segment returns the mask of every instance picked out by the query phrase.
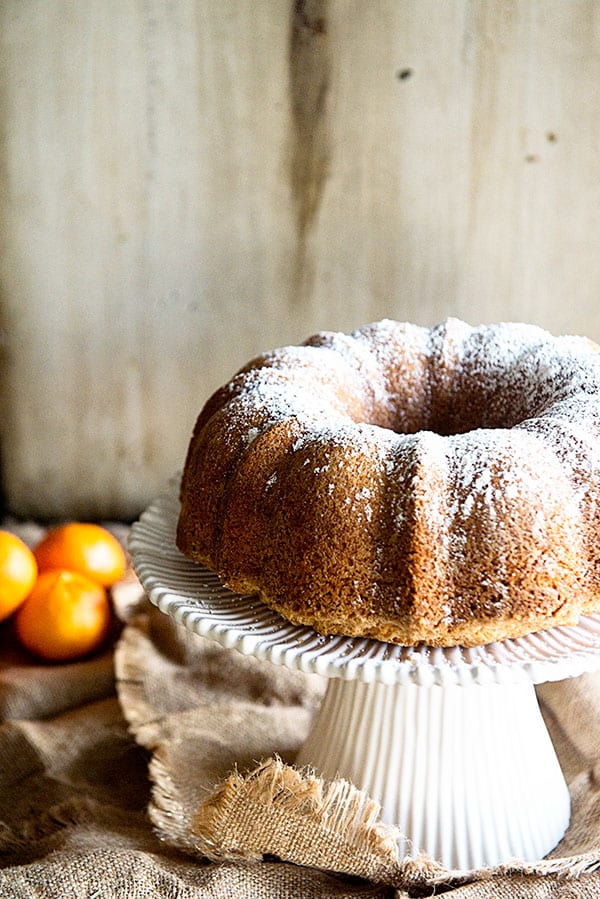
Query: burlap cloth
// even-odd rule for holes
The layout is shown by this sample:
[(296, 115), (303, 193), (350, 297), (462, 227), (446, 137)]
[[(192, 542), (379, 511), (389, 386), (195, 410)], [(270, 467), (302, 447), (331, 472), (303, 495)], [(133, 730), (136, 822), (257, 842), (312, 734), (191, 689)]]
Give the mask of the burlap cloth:
[[(538, 688), (541, 705), (570, 787), (573, 803), (572, 823), (562, 843), (540, 864), (456, 874), (426, 860), (404, 862), (396, 857), (393, 832), (378, 823), (376, 805), (344, 781), (328, 784), (291, 766), (325, 687), (322, 680), (249, 658), (192, 635), (152, 607), (131, 575), (113, 591), (118, 620), (114, 646), (86, 661), (55, 666), (39, 665), (15, 649), (10, 624), (0, 626), (0, 858), (0, 897), (258, 897), (407, 897), (451, 893), (457, 899), (536, 897), (600, 897), (600, 673)], [(31, 542), (38, 532), (30, 527), (24, 532)]]

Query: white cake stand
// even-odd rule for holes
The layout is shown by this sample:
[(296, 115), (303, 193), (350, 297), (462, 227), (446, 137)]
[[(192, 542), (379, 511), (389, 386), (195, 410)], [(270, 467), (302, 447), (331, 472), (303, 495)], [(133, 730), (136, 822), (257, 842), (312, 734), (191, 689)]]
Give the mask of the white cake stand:
[(216, 576), (183, 556), (175, 547), (174, 536), (179, 507), (176, 487), (153, 503), (132, 528), (129, 545), (135, 569), (151, 601), (190, 630), (243, 653), (330, 678), (322, 705), (297, 761), (312, 766), (326, 778), (345, 777), (381, 804), (383, 821), (397, 826), (402, 835), (400, 856), (429, 855), (451, 869), (462, 870), (520, 860), (537, 861), (558, 843), (568, 826), (570, 811), (569, 793), (535, 695), (534, 684), (563, 679), (600, 668), (600, 614), (582, 619), (577, 627), (565, 627), (471, 649), (406, 648), (367, 639), (319, 636), (312, 628), (292, 626), (254, 597), (241, 597), (224, 588)]

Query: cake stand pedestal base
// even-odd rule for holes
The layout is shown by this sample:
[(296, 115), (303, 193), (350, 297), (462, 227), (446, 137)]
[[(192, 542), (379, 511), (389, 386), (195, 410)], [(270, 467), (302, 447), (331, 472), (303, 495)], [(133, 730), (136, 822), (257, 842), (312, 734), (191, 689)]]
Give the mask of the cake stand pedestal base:
[(382, 805), (382, 820), (398, 827), (404, 838), (400, 856), (427, 854), (452, 869), (461, 870), (504, 863), (516, 858), (533, 861), (541, 858), (559, 842), (569, 822), (570, 803), (568, 790), (531, 684), (426, 686), (389, 684), (331, 678), (318, 716), (296, 762), (312, 766), (325, 779), (346, 778)]

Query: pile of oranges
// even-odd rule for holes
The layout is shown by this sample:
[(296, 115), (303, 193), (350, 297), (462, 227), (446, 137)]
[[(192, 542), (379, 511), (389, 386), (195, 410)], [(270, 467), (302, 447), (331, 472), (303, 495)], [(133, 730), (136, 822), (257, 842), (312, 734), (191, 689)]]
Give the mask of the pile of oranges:
[(0, 530), (0, 621), (13, 616), (16, 636), (24, 647), (35, 656), (48, 661), (66, 661), (84, 656), (101, 646), (108, 634), (111, 617), (111, 608), (107, 590), (123, 576), (126, 568), (126, 556), (120, 544), (110, 532), (95, 523), (72, 522), (52, 528), (32, 550), (14, 534)]

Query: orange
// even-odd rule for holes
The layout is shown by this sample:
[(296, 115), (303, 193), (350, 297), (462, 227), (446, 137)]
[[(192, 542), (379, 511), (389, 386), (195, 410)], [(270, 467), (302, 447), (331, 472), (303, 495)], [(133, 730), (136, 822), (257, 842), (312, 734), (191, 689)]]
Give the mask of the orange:
[(23, 646), (33, 654), (47, 660), (58, 661), (73, 659), (86, 655), (99, 647), (107, 637), (110, 621), (110, 604), (104, 587), (81, 573), (64, 570), (55, 570), (41, 573), (28, 597), (18, 610), (15, 619), (15, 630)]
[(0, 620), (5, 619), (14, 612), (25, 599), (31, 590), (35, 582), (37, 574), (37, 565), (34, 555), (24, 542), (15, 535), (7, 531), (0, 531)]
[(34, 549), (34, 554), (40, 571), (63, 569), (80, 572), (106, 587), (113, 586), (123, 575), (126, 568), (126, 556), (117, 539), (104, 528), (92, 523), (73, 522), (52, 528)]

